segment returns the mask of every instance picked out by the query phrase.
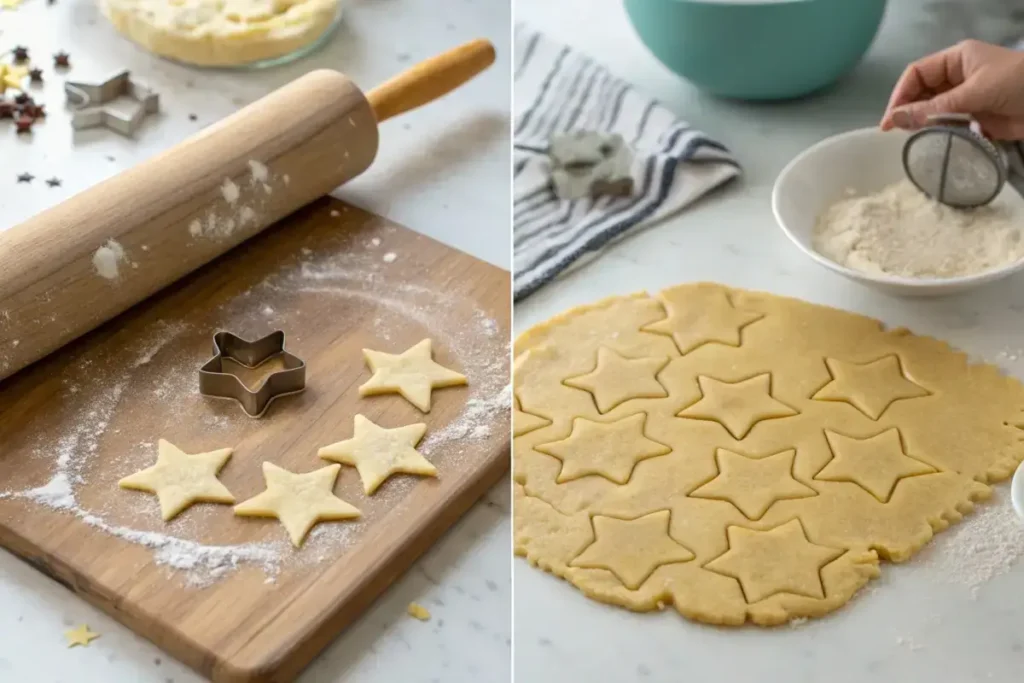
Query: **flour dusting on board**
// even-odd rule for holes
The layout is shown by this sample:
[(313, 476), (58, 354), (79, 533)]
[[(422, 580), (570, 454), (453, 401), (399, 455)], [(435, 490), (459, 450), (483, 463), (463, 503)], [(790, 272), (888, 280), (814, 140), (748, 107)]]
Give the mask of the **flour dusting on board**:
[[(58, 418), (59, 429), (31, 432), (30, 455), (50, 462), (48, 480), (0, 492), (0, 499), (19, 500), (73, 516), (98, 531), (150, 550), (153, 562), (178, 575), (187, 585), (203, 587), (248, 566), (264, 573), (268, 583), (285, 571), (336, 559), (368, 533), (376, 519), (407, 513), (401, 502), (421, 481), (417, 477), (393, 476), (371, 497), (358, 499), (363, 518), (350, 522), (324, 523), (313, 529), (301, 550), (294, 550), (276, 521), (248, 522), (253, 542), (233, 543), (239, 526), (227, 505), (196, 505), (171, 523), (161, 521), (156, 497), (117, 489), (118, 479), (152, 464), (159, 437), (174, 441), (176, 424), (202, 425), (200, 443), (178, 443), (183, 449), (220, 446), (235, 447), (262, 427), (233, 407), (214, 407), (197, 394), (195, 371), (204, 360), (213, 329), (229, 329), (254, 337), (276, 327), (299, 327), (298, 318), (334, 310), (348, 314), (355, 308), (368, 308), (379, 343), (386, 348), (391, 337), (430, 336), (439, 361), (464, 373), (470, 379), (463, 408), (448, 424), (431, 425), (418, 449), (437, 466), (441, 478), (481, 451), (474, 444), (501, 436), (492, 425), (510, 412), (511, 388), (507, 383), (509, 350), (496, 322), (467, 298), (400, 280), (404, 271), (390, 272), (372, 252), (377, 237), (353, 253), (351, 242), (335, 250), (302, 248), (274, 274), (224, 304), (200, 328), (179, 320), (157, 321), (147, 327), (126, 362), (93, 353), (71, 363), (61, 379), (68, 410)], [(335, 302), (314, 313), (292, 306), (297, 298), (311, 293)], [(121, 427), (141, 421), (146, 425), (140, 442), (124, 443)], [(353, 468), (343, 468), (338, 487), (359, 485)], [(251, 466), (254, 454), (237, 453), (228, 468)], [(289, 344), (301, 353), (301, 337), (293, 336)], [(206, 224), (193, 221), (198, 227), (199, 236), (207, 236)], [(262, 175), (261, 165), (251, 166), (255, 180)], [(234, 491), (239, 498), (259, 491)]]

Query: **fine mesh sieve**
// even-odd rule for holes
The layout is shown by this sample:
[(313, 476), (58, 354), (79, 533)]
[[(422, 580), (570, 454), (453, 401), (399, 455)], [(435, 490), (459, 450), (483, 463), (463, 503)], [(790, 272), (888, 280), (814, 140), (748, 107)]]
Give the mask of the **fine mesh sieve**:
[(982, 135), (969, 117), (957, 115), (942, 115), (929, 118), (930, 125), (912, 134), (904, 145), (902, 161), (907, 177), (923, 192), (937, 201), (950, 206), (968, 208), (988, 204), (999, 194), (1007, 180), (1007, 161), (1003, 152)]

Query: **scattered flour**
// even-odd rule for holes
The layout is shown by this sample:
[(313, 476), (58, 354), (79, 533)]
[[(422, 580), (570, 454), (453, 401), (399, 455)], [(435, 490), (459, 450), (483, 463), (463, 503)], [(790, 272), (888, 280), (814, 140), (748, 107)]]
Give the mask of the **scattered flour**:
[(370, 244), (372, 247), (376, 247), (380, 246), (381, 242), (380, 238), (375, 237), (371, 239)]
[(283, 173), (282, 178), (283, 181), (286, 186), (290, 184), (290, 177), (288, 174), (284, 174)]
[(239, 221), (241, 225), (246, 225), (247, 223), (255, 221), (256, 215), (255, 211), (251, 207), (247, 206), (242, 206), (239, 212)]
[(93, 256), (92, 261), (97, 273), (102, 277), (109, 280), (115, 280), (119, 278), (119, 263), (126, 260), (126, 254), (123, 248), (117, 241), (110, 239), (104, 245), (97, 249)]
[(975, 597), (982, 586), (994, 577), (1007, 573), (1024, 554), (1024, 524), (1016, 515), (1008, 499), (1000, 499), (1001, 491), (997, 491), (993, 500), (978, 505), (974, 512), (955, 525), (936, 535), (922, 561), (934, 570), (936, 575), (947, 582), (966, 586)]
[(269, 170), (267, 166), (256, 160), (249, 160), (248, 163), (253, 181), (256, 183), (266, 184), (269, 179)]
[(221, 187), (221, 193), (225, 200), (230, 204), (234, 205), (238, 200), (240, 196), (240, 188), (229, 178), (226, 177)]
[(1006, 203), (998, 200), (989, 205), (970, 210), (955, 209), (936, 202), (922, 193), (908, 180), (903, 180), (873, 194), (840, 200), (827, 209), (814, 227), (813, 244), (816, 250), (839, 264), (870, 274), (885, 274), (914, 278), (945, 278), (970, 275), (1002, 267), (1024, 258), (1024, 237), (1019, 213)]
[(338, 217), (340, 216), (340, 212), (336, 210), (331, 210), (330, 212), (330, 216), (333, 217)]
[(194, 237), (198, 237), (202, 234), (203, 230), (203, 226), (199, 219), (194, 219), (189, 225), (189, 230), (190, 234)]
[[(0, 491), (0, 498), (19, 498), (74, 516), (100, 531), (152, 550), (154, 563), (180, 572), (189, 585), (206, 586), (244, 565), (262, 569), (271, 584), (282, 569), (333, 560), (373, 526), (373, 508), (390, 515), (417, 483), (414, 477), (392, 479), (365, 505), (363, 521), (320, 525), (312, 531), (301, 552), (294, 551), (286, 540), (236, 545), (202, 544), (193, 534), (210, 530), (224, 510), (200, 508), (176, 524), (174, 533), (133, 528), (135, 519), (151, 519), (154, 503), (150, 497), (108, 497), (96, 507), (83, 501), (95, 500), (95, 473), (88, 464), (96, 456), (128, 472), (140, 464), (137, 450), (110, 461), (111, 453), (100, 449), (105, 433), (119, 433), (118, 426), (136, 410), (166, 409), (168, 420), (190, 419), (237, 439), (252, 422), (232, 413), (188, 412), (188, 403), (194, 399), (194, 358), (184, 356), (170, 363), (153, 363), (155, 357), (191, 328), (178, 320), (154, 323), (142, 338), (137, 356), (117, 371), (89, 356), (76, 364), (62, 380), (69, 397), (79, 392), (79, 385), (97, 385), (88, 403), (78, 407), (58, 433), (42, 433), (32, 452), (53, 462), (49, 482), (22, 490)], [(407, 334), (410, 326), (421, 328), (469, 379), (468, 397), (462, 412), (451, 423), (429, 431), (421, 447), (442, 472), (479, 453), (478, 442), (496, 435), (491, 425), (510, 410), (511, 388), (508, 384), (508, 342), (480, 332), (499, 327), (481, 309), (466, 306), (462, 297), (382, 276), (368, 255), (302, 248), (302, 260), (249, 289), (221, 308), (218, 326), (242, 330), (262, 313), (267, 316), (303, 291), (360, 301), (373, 308), (381, 336)], [(139, 446), (149, 460), (153, 444)], [(104, 470), (108, 476), (119, 475), (119, 470)]]
[(382, 260), (386, 263), (390, 263), (394, 262), (397, 258), (397, 254), (394, 252), (388, 252), (383, 255)]

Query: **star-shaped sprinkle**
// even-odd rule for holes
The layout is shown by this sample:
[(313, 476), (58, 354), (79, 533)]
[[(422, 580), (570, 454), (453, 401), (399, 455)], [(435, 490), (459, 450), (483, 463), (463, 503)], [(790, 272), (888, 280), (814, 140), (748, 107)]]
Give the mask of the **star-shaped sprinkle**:
[(35, 176), (29, 173), (22, 173), (17, 176), (17, 183), (31, 183)]
[(0, 63), (0, 95), (8, 88), (21, 90), (23, 80), (28, 73), (28, 69), (24, 67)]
[(356, 467), (367, 495), (372, 494), (387, 478), (398, 473), (436, 477), (437, 469), (415, 449), (425, 432), (427, 426), (421, 423), (390, 429), (380, 427), (362, 415), (355, 415), (353, 438), (332, 444), (319, 449), (318, 456), (324, 459)]
[(100, 634), (94, 632), (89, 629), (88, 625), (83, 624), (75, 629), (66, 631), (64, 635), (69, 648), (77, 646), (88, 646), (94, 640), (100, 637)]
[(333, 487), (342, 466), (335, 464), (307, 473), (292, 473), (268, 462), (263, 462), (263, 471), (266, 483), (266, 490), (252, 498), (234, 506), (235, 515), (246, 517), (266, 517), (277, 518), (285, 528), (294, 546), (300, 548), (305, 537), (314, 525), (322, 521), (333, 521), (357, 518), (361, 514), (358, 509), (333, 494)]
[(15, 119), (16, 133), (19, 134), (30, 133), (34, 122), (32, 117), (25, 115), (20, 115)]
[(897, 428), (893, 427), (876, 435), (862, 439), (854, 438), (826, 429), (825, 435), (834, 457), (814, 476), (816, 480), (855, 483), (883, 503), (889, 502), (899, 480), (908, 477), (936, 473), (938, 469), (906, 454)]
[(142, 491), (157, 494), (163, 518), (167, 522), (196, 502), (225, 503), (234, 503), (235, 499), (228, 489), (218, 480), (217, 475), (231, 456), (233, 449), (221, 449), (201, 454), (187, 454), (166, 440), (160, 439), (158, 443), (158, 455), (156, 465), (121, 479), (118, 484), (122, 488)]
[(737, 526), (727, 526), (728, 551), (704, 565), (705, 569), (736, 579), (740, 584), (747, 603), (752, 604), (779, 593), (786, 593), (820, 599), (825, 597), (820, 569), (843, 554), (844, 550), (812, 543), (807, 537), (800, 521), (794, 519), (770, 529), (761, 531)]
[(54, 60), (54, 66), (57, 68), (66, 68), (70, 67), (70, 56), (65, 52), (62, 51), (55, 54), (53, 58)]
[(433, 361), (432, 356), (431, 339), (425, 339), (402, 353), (396, 355), (368, 349), (363, 350), (364, 357), (373, 374), (369, 380), (359, 387), (359, 395), (364, 396), (389, 393), (398, 393), (424, 413), (429, 412), (431, 405), (431, 393), (433, 389), (467, 384), (465, 376), (442, 366)]
[(810, 497), (818, 494), (812, 488), (796, 480), (793, 474), (793, 467), (796, 451), (792, 449), (763, 457), (750, 457), (721, 448), (716, 451), (715, 457), (719, 472), (716, 477), (690, 493), (689, 497), (719, 500), (731, 503), (748, 518), (754, 520), (760, 519), (776, 501)]
[(566, 385), (588, 391), (592, 394), (599, 412), (606, 413), (628, 400), (636, 398), (661, 398), (669, 395), (664, 386), (655, 377), (669, 362), (669, 357), (626, 358), (608, 347), (599, 347), (597, 353), (596, 367), (589, 373), (564, 380)]
[(570, 435), (562, 440), (536, 445), (533, 449), (559, 459), (563, 464), (555, 481), (562, 483), (590, 475), (597, 475), (619, 484), (627, 483), (637, 463), (642, 460), (671, 453), (671, 448), (647, 437), (644, 432), (646, 413), (637, 413), (609, 423), (597, 422), (582, 418), (574, 418)]
[(858, 364), (830, 358), (824, 360), (833, 379), (811, 397), (818, 400), (848, 402), (873, 420), (878, 420), (888, 407), (897, 400), (927, 396), (931, 393), (905, 376), (897, 355), (889, 355), (867, 363)]
[(670, 536), (670, 510), (660, 510), (644, 516), (629, 520), (597, 515), (592, 518), (595, 539), (569, 564), (574, 567), (604, 569), (610, 571), (630, 590), (638, 590), (658, 567), (668, 564), (689, 561), (695, 558), (695, 554)]
[(21, 46), (15, 46), (11, 52), (13, 60), (16, 64), (20, 64), (29, 60), (29, 53), (28, 48)]
[(738, 347), (741, 342), (741, 332), (745, 327), (762, 318), (764, 314), (733, 307), (724, 291), (717, 287), (663, 291), (657, 295), (668, 312), (667, 318), (642, 327), (643, 331), (672, 336), (681, 354), (686, 354), (707, 343), (718, 343)]
[(513, 431), (513, 436), (517, 437), (551, 424), (551, 420), (523, 411), (518, 398), (514, 396), (513, 401), (514, 407), (512, 419)]
[(62, 185), (62, 181), (58, 178), (54, 177), (45, 181), (49, 187), (59, 187)]
[(40, 84), (44, 83), (43, 72), (40, 68), (33, 68), (29, 70), (28, 75), (32, 83), (36, 84)]
[(13, 118), (16, 110), (15, 105), (11, 102), (0, 99), (0, 119), (8, 119)]
[(717, 421), (736, 439), (741, 441), (759, 421), (796, 415), (797, 411), (771, 396), (771, 375), (764, 373), (735, 383), (731, 383), (700, 375), (698, 381), (702, 396), (696, 403), (678, 413), (678, 417)]

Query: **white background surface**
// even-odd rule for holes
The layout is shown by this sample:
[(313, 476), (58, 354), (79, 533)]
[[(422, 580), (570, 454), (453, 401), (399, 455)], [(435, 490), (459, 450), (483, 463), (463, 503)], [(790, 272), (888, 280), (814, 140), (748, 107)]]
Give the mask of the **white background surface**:
[[(372, 169), (337, 195), (506, 269), (509, 265), (509, 8), (502, 0), (351, 0), (341, 29), (326, 49), (293, 65), (264, 72), (209, 72), (159, 61), (117, 36), (89, 0), (59, 0), (51, 7), (42, 0), (27, 0), (16, 11), (0, 12), (0, 52), (24, 44), (46, 72), (48, 82), (38, 99), (46, 104), (51, 116), (29, 136), (16, 137), (9, 121), (0, 126), (0, 229), (6, 228), (170, 146), (310, 69), (324, 67), (342, 70), (367, 89), (415, 62), (469, 39), (486, 36), (496, 44), (499, 61), (488, 72), (441, 102), (383, 124), (379, 156)], [(479, 503), (432, 550), (308, 669), (299, 682), (507, 682), (510, 651), (509, 485), (506, 478)], [(195, 683), (203, 679), (20, 561), (0, 550), (0, 683)], [(163, 114), (145, 124), (134, 142), (102, 129), (73, 135), (63, 108), (62, 78), (52, 76), (51, 55), (62, 48), (72, 55), (68, 79), (95, 80), (124, 67), (160, 93)], [(84, 622), (103, 635), (87, 648), (66, 649), (62, 632)], [(415, 599), (429, 608), (434, 618), (425, 624), (405, 616), (406, 605)], [(16, 184), (15, 175), (25, 171), (38, 176), (31, 185)], [(48, 188), (43, 180), (55, 175), (63, 180), (62, 188)]]
[[(1014, 361), (1024, 344), (1024, 277), (1018, 276), (959, 298), (930, 301), (897, 300), (847, 281), (817, 265), (791, 245), (773, 223), (769, 201), (773, 181), (784, 165), (807, 145), (837, 132), (876, 124), (895, 80), (909, 60), (970, 35), (995, 39), (1014, 28), (1007, 7), (1020, 4), (991, 0), (893, 0), (881, 34), (867, 58), (845, 82), (817, 97), (795, 102), (759, 105), (717, 101), (701, 95), (661, 66), (638, 41), (618, 0), (517, 0), (516, 18), (584, 50), (734, 150), (744, 168), (744, 178), (674, 219), (627, 239), (594, 262), (534, 295), (515, 309), (518, 331), (574, 305), (642, 289), (654, 290), (684, 281), (713, 280), (851, 309), (937, 336), (1023, 376), (1024, 363)], [(837, 613), (799, 628), (719, 630), (689, 622), (673, 612), (639, 615), (589, 601), (570, 585), (515, 560), (515, 673), (517, 680), (544, 683), (564, 681), (665, 683), (719, 681), (764, 683), (894, 681), (910, 683), (993, 681), (1007, 683), (1024, 678), (1024, 565), (984, 583), (975, 600), (963, 584), (949, 583), (954, 565), (941, 537), (906, 566), (883, 565), (883, 578)], [(984, 536), (994, 515), (1009, 505), (1007, 486), (1001, 485), (994, 503), (977, 515), (957, 542), (1007, 544), (1004, 553), (1024, 553), (1024, 533), (1017, 531), (994, 538)]]

